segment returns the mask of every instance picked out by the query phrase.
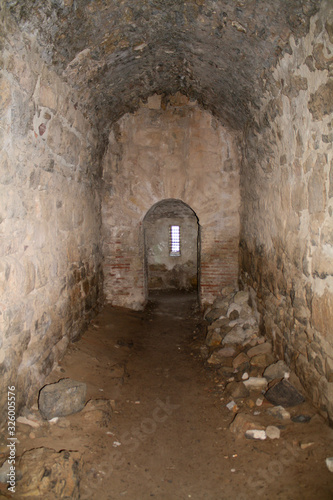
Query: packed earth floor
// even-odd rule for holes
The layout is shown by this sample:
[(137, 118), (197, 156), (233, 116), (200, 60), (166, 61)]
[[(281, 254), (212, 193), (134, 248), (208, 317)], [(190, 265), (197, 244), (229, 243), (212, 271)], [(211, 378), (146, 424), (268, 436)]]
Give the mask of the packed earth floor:
[[(237, 406), (230, 410), (226, 406), (231, 400), (224, 390), (228, 382), (221, 371), (209, 365), (202, 357), (202, 347), (205, 343), (206, 327), (194, 295), (177, 293), (152, 296), (145, 311), (137, 312), (108, 306), (99, 314), (79, 341), (71, 345), (62, 361), (46, 380), (48, 384), (67, 378), (87, 383), (87, 405), (82, 411), (49, 422), (41, 419), (36, 405), (22, 413), (27, 420), (18, 422), (18, 454), (22, 459), (18, 474), (17, 492), (11, 497), (2, 483), (0, 498), (42, 498), (46, 500), (61, 498), (79, 498), (83, 500), (111, 500), (115, 499), (144, 500), (152, 498), (159, 500), (198, 500), (307, 499), (326, 500), (333, 498), (333, 475), (326, 466), (325, 459), (333, 455), (332, 430), (308, 401), (288, 409), (292, 417), (304, 415), (312, 418), (307, 422), (280, 421), (267, 412), (273, 406), (265, 399), (260, 406), (255, 405), (261, 392), (251, 392), (249, 397), (237, 399)], [(274, 425), (280, 429), (280, 439), (253, 440), (244, 438), (244, 428), (229, 428), (237, 413), (251, 419), (255, 413), (262, 426)], [(71, 466), (62, 465), (56, 456), (65, 458)], [(1, 458), (5, 458), (6, 450), (2, 441)]]

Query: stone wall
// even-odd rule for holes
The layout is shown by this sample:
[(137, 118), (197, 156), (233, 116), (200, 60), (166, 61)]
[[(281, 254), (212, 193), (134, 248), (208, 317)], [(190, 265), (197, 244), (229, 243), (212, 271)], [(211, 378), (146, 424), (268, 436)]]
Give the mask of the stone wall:
[(238, 270), (239, 217), (239, 153), (236, 133), (227, 131), (209, 112), (201, 110), (195, 102), (191, 102), (180, 93), (167, 99), (154, 94), (136, 113), (124, 115), (113, 127), (107, 152), (104, 158), (104, 186), (102, 210), (103, 220), (103, 239), (105, 294), (108, 301), (116, 305), (141, 309), (147, 298), (144, 268), (143, 219), (150, 208), (162, 200), (173, 198), (185, 202), (197, 215), (201, 229), (201, 277), (200, 294), (203, 302), (212, 302), (223, 285), (237, 282)]
[(263, 96), (260, 110), (255, 112), (256, 120), (245, 135), (241, 183), (242, 202), (241, 256), (242, 280), (254, 288), (258, 297), (259, 308), (263, 318), (262, 327), (274, 341), (276, 354), (294, 367), (302, 382), (316, 404), (333, 418), (333, 164), (332, 141), (333, 82), (332, 78), (333, 58), (333, 18), (332, 3), (324, 1), (318, 14), (312, 18), (309, 34), (301, 39), (290, 39), (290, 49), (277, 66), (263, 75)]
[[(9, 22), (0, 29), (7, 36), (1, 40), (0, 106), (0, 294), (0, 375), (3, 387), (15, 385), (18, 407), (35, 396), (54, 364), (64, 352), (69, 341), (79, 336), (98, 306), (101, 286), (100, 250), (98, 245), (100, 228), (100, 200), (95, 190), (93, 153), (98, 142), (87, 121), (76, 108), (75, 93), (42, 62), (38, 54), (39, 49), (33, 36), (17, 32), (15, 25)], [(5, 390), (1, 392), (0, 407), (6, 411)]]

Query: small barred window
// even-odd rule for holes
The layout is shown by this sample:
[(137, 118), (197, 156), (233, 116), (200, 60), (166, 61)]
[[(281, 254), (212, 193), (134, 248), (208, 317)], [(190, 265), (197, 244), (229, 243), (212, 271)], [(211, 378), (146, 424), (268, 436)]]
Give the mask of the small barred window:
[(174, 225), (170, 226), (169, 242), (170, 256), (180, 256), (180, 226)]

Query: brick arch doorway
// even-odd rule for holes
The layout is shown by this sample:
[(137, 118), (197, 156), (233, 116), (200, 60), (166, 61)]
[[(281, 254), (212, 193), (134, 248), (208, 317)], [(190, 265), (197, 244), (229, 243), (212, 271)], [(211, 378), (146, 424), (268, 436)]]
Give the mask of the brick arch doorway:
[[(180, 290), (197, 293), (200, 298), (200, 248), (201, 250), (199, 218), (189, 205), (178, 199), (165, 199), (153, 205), (146, 214), (143, 221), (144, 239), (144, 256), (146, 299), (151, 291)], [(177, 234), (180, 242), (177, 246)]]

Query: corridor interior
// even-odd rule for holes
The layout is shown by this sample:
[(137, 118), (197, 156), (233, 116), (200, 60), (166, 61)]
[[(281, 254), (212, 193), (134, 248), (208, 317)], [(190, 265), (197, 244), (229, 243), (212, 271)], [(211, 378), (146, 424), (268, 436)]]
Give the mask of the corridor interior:
[[(10, 454), (17, 452), (17, 497), (108, 499), (177, 499), (332, 498), (333, 343), (333, 0), (6, 0), (0, 0), (0, 495), (16, 497), (6, 486)], [(276, 410), (261, 391), (284, 389), (294, 387), (298, 398), (296, 405)], [(70, 408), (54, 420), (42, 401), (54, 392), (54, 402), (71, 393)], [(17, 450), (6, 448), (11, 417), (17, 421)], [(267, 369), (275, 371), (273, 379), (263, 376)]]

